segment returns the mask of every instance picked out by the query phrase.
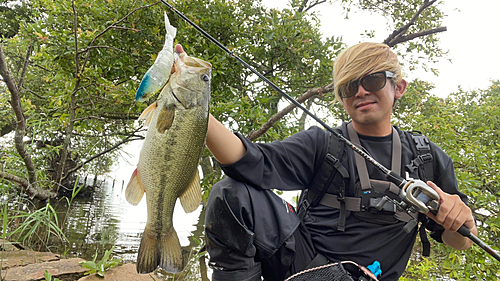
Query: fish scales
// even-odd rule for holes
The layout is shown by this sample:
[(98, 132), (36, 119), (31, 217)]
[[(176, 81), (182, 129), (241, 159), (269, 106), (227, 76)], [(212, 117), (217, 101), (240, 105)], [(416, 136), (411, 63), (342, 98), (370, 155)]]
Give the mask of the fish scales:
[[(202, 116), (205, 112), (199, 109), (191, 110), (180, 110), (176, 112), (176, 117), (166, 137), (156, 134), (150, 134), (151, 138), (150, 142), (156, 143), (156, 145), (147, 147), (143, 158), (141, 153), (141, 159), (139, 163), (139, 169), (148, 171), (141, 173), (141, 181), (146, 186), (170, 186), (173, 188), (163, 189), (155, 189), (146, 193), (147, 202), (148, 206), (155, 204), (155, 200), (160, 203), (163, 201), (163, 206), (157, 206), (160, 208), (148, 208), (148, 217), (157, 217), (150, 213), (151, 211), (158, 212), (162, 209), (166, 218), (158, 218), (155, 229), (159, 231), (172, 227), (171, 217), (175, 203), (175, 200), (161, 200), (162, 196), (177, 198), (182, 194), (193, 178), (195, 172), (198, 172), (197, 167), (202, 150), (198, 149), (203, 146), (206, 133), (207, 118)], [(160, 227), (164, 222), (165, 228)], [(141, 167), (155, 167), (153, 168), (143, 168)], [(191, 126), (186, 126), (186, 124), (191, 124)]]
[(146, 122), (149, 127), (141, 151), (138, 166), (127, 187), (126, 194), (127, 201), (134, 205), (138, 204), (145, 191), (148, 210), (148, 218), (139, 249), (136, 268), (139, 273), (146, 273), (154, 271), (158, 266), (169, 272), (177, 273), (183, 269), (182, 255), (179, 241), (173, 225), (172, 217), (177, 198), (180, 198), (182, 206), (186, 212), (194, 211), (199, 205), (201, 201), (201, 187), (197, 168), (203, 151), (208, 123), (211, 73), (211, 65), (204, 61), (190, 57), (183, 53), (179, 57), (174, 64), (174, 70), (167, 85), (162, 90), (157, 101), (148, 107), (141, 116), (147, 118)]

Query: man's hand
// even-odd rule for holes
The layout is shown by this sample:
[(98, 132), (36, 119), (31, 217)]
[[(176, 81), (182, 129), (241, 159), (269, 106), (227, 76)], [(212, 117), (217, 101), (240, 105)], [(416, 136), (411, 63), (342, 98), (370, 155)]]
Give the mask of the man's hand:
[(440, 198), (438, 203), (440, 207), (437, 214), (427, 213), (426, 215), (444, 227), (445, 231), (442, 236), (443, 242), (448, 245), (456, 249), (461, 250), (469, 248), (473, 243), (472, 241), (456, 232), (463, 224), (470, 229), (473, 234), (477, 236), (477, 231), (471, 209), (464, 203), (458, 195), (452, 195), (444, 192), (436, 185), (432, 182), (428, 180), (427, 184), (437, 192)]
[[(206, 145), (217, 160), (222, 164), (231, 164), (243, 157), (246, 152), (246, 148), (238, 137), (230, 131), (210, 114), (207, 132)], [(180, 44), (176, 44), (174, 51), (178, 54), (186, 53), (185, 52)]]
[(176, 44), (175, 48), (174, 46), (174, 51), (179, 54), (184, 52), (183, 48), (180, 44)]

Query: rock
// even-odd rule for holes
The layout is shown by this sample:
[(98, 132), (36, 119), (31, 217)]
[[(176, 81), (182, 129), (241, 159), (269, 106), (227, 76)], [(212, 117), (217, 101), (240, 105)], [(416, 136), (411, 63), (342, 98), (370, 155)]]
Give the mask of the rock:
[(84, 277), (84, 273), (88, 271), (80, 265), (80, 262), (85, 262), (85, 260), (79, 258), (67, 259), (61, 259), (59, 255), (48, 252), (38, 252), (24, 249), (20, 245), (0, 240), (0, 256), (2, 266), (0, 280), (5, 281), (32, 281), (45, 280), (44, 274), (46, 270), (51, 274), (53, 278), (57, 278), (63, 281), (128, 281), (132, 280), (137, 281), (142, 281), (161, 280), (153, 274), (137, 274), (135, 264), (126, 264), (112, 268), (104, 273), (105, 279), (94, 274)]
[(29, 281), (45, 280), (44, 275), (46, 270), (55, 278), (57, 278), (63, 281), (72, 281), (77, 280), (82, 277), (87, 270), (78, 263), (85, 261), (83, 259), (77, 258), (73, 258), (71, 259), (64, 259), (56, 261), (37, 263), (31, 264), (24, 266), (11, 268), (7, 270), (2, 271), (3, 280), (8, 281)]
[(116, 267), (110, 269), (104, 273), (104, 278), (94, 275), (87, 276), (80, 279), (77, 281), (132, 281), (130, 280), (139, 281), (146, 281), (159, 280), (152, 272), (151, 274), (154, 278), (154, 279), (148, 274), (139, 274), (136, 272), (136, 268), (135, 264), (124, 264), (124, 265)]
[(3, 270), (15, 267), (24, 266), (32, 264), (37, 264), (43, 262), (55, 261), (60, 260), (60, 256), (49, 252), (37, 252), (26, 250), (10, 250), (8, 251), (3, 251), (1, 254), (1, 258), (3, 259), (2, 266), (2, 270)]
[(18, 242), (10, 242), (3, 239), (0, 239), (0, 249), (3, 251), (10, 251), (25, 250), (29, 250)]

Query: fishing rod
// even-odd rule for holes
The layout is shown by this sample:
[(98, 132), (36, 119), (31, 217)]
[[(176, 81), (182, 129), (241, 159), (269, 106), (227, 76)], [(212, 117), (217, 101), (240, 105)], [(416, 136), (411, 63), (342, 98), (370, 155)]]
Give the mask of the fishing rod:
[[(424, 181), (413, 179), (405, 179), (376, 161), (373, 157), (346, 138), (342, 134), (338, 133), (307, 109), (289, 95), (284, 92), (277, 86), (263, 75), (226, 47), (170, 4), (164, 0), (159, 0), (175, 13), (223, 50), (255, 74), (280, 94), (320, 124), (324, 128), (345, 143), (352, 149), (384, 173), (387, 179), (398, 186), (400, 190), (399, 198), (395, 198), (391, 196), (383, 197), (387, 200), (392, 202), (400, 209), (409, 213), (417, 211), (424, 213), (431, 213), (436, 214), (439, 207), (437, 202), (440, 198), (436, 191), (429, 186)], [(500, 255), (476, 236), (463, 224), (457, 232), (471, 240), (500, 262)], [(408, 232), (418, 223), (415, 221), (410, 221), (414, 223), (408, 223), (403, 229)], [(378, 207), (383, 207), (383, 204)]]

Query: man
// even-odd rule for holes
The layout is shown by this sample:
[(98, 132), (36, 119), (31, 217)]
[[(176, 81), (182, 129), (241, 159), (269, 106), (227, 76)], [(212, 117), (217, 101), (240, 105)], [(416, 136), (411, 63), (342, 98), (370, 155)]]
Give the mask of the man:
[[(333, 201), (311, 206), (301, 220), (290, 205), (277, 197), (270, 189), (293, 190), (311, 189), (315, 178), (327, 154), (329, 142), (329, 133), (317, 127), (296, 134), (284, 140), (266, 144), (255, 144), (238, 134), (233, 134), (210, 115), (206, 144), (228, 177), (213, 186), (207, 206), (206, 223), (207, 248), (210, 258), (214, 281), (241, 280), (281, 280), (312, 265), (319, 257), (330, 263), (348, 260), (366, 266), (376, 261), (380, 261), (382, 274), (379, 280), (397, 280), (405, 269), (416, 237), (417, 227), (407, 233), (403, 231), (404, 221), (394, 215), (373, 214), (339, 206), (341, 198), (362, 199), (365, 194), (381, 194), (380, 190), (376, 193), (376, 186), (389, 186), (385, 176), (376, 168), (363, 159), (359, 160), (353, 151), (340, 142), (344, 153), (340, 162), (348, 174), (343, 177), (335, 177), (328, 195)], [(335, 95), (351, 118), (351, 122), (342, 124), (339, 128), (343, 135), (363, 146), (378, 162), (403, 176), (407, 171), (412, 178), (418, 178), (417, 171), (408, 171), (406, 165), (417, 156), (411, 150), (409, 136), (391, 125), (391, 115), (394, 102), (403, 96), (407, 85), (401, 74), (400, 65), (396, 56), (386, 44), (362, 43), (344, 50), (337, 58), (334, 65)], [(438, 215), (425, 214), (433, 220), (427, 226), (433, 238), (459, 250), (468, 249), (473, 242), (455, 232), (464, 223), (475, 235), (477, 231), (471, 211), (466, 205), (467, 197), (459, 192), (451, 160), (439, 147), (430, 142), (434, 154), (434, 182), (427, 182), (440, 195)], [(177, 52), (182, 52), (182, 47), (176, 46)], [(391, 155), (402, 155), (393, 159)]]

